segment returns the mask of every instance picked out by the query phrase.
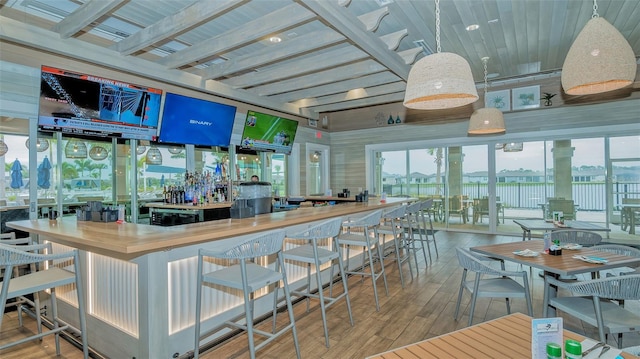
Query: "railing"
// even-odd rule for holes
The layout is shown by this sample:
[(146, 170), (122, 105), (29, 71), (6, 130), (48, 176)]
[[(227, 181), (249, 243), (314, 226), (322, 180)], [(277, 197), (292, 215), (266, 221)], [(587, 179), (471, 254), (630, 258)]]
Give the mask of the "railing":
[[(555, 197), (553, 183), (496, 183), (496, 193), (504, 207), (517, 208), (540, 208), (540, 205), (545, 203), (547, 197)], [(606, 207), (606, 185), (602, 182), (572, 182), (572, 198), (575, 204), (579, 206), (579, 210), (594, 211), (604, 211)], [(425, 197), (433, 195), (446, 193), (446, 184), (408, 184), (384, 185), (383, 190), (390, 196), (398, 196)], [(614, 208), (621, 204), (623, 198), (640, 198), (640, 182), (615, 182), (613, 186), (614, 190), (612, 201)], [(462, 187), (462, 194), (472, 198), (480, 198), (488, 195), (488, 183), (464, 183)]]

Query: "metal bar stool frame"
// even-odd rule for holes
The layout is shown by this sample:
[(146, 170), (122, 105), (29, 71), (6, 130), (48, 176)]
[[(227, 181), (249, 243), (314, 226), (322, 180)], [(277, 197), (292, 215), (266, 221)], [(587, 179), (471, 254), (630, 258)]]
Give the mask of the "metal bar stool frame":
[[(84, 358), (88, 358), (88, 344), (85, 311), (84, 287), (80, 274), (78, 249), (60, 253), (51, 253), (51, 243), (26, 246), (16, 246), (0, 243), (0, 266), (4, 266), (5, 270), (0, 293), (0, 308), (4, 308), (8, 299), (21, 297), (32, 293), (36, 299), (34, 305), (38, 322), (40, 315), (38, 295), (40, 291), (49, 289), (51, 298), (51, 317), (53, 324), (53, 328), (43, 332), (40, 325), (37, 334), (0, 346), (0, 350), (7, 348), (49, 335), (55, 335), (56, 354), (60, 356), (60, 332), (67, 330), (72, 330), (79, 333), (81, 337)], [(74, 328), (68, 323), (58, 317), (56, 287), (75, 283), (77, 296), (80, 330)], [(49, 267), (17, 277), (12, 278), (13, 270), (15, 266), (35, 264), (49, 262)], [(73, 260), (73, 273), (55, 265), (55, 260)], [(44, 249), (48, 252), (43, 255), (32, 251)], [(0, 316), (0, 327), (1, 329), (3, 316)]]
[[(378, 241), (377, 229), (380, 224), (382, 210), (377, 210), (362, 217), (353, 219), (349, 219), (341, 225), (348, 230), (344, 231), (335, 238), (339, 248), (346, 246), (346, 274), (357, 275), (364, 277), (368, 276), (372, 278), (372, 282), (376, 307), (377, 312), (380, 310), (376, 281), (382, 276), (386, 295), (389, 295), (386, 275), (383, 262), (380, 262), (381, 270), (376, 274), (373, 253), (375, 250), (378, 254), (378, 258), (382, 258), (382, 251)], [(360, 270), (351, 270), (349, 265), (350, 255), (349, 255), (351, 246), (363, 247), (363, 254)], [(370, 268), (370, 272), (365, 272), (365, 257), (368, 258), (368, 265)], [(361, 228), (362, 233), (352, 233), (351, 230), (357, 228)]]
[[(243, 330), (248, 334), (249, 349), (251, 358), (255, 359), (256, 352), (289, 330), (292, 331), (297, 358), (301, 358), (291, 299), (282, 253), (282, 249), (285, 233), (282, 229), (265, 233), (244, 241), (226, 250), (218, 251), (203, 249), (199, 250), (198, 257), (195, 329), (194, 358), (199, 358), (200, 341), (225, 326)], [(201, 336), (202, 287), (206, 284), (218, 285), (243, 291), (245, 315), (246, 320), (245, 324), (229, 320)], [(272, 333), (256, 329), (253, 324), (254, 302), (253, 293), (257, 290), (272, 285), (278, 286), (281, 282), (283, 284), (290, 323), (280, 330)], [(219, 270), (203, 273), (203, 263), (205, 257), (236, 261), (237, 263)], [(262, 257), (276, 255), (279, 270), (274, 270), (254, 263), (255, 258)], [(264, 341), (256, 345), (254, 335), (255, 334), (265, 337)], [(277, 309), (274, 305), (273, 312), (274, 317)]]
[[(324, 331), (326, 347), (330, 347), (326, 314), (327, 309), (339, 300), (345, 298), (351, 326), (354, 325), (348, 289), (347, 278), (341, 256), (338, 252), (335, 237), (339, 235), (342, 225), (342, 218), (335, 218), (312, 226), (302, 231), (285, 235), (288, 239), (305, 241), (308, 243), (288, 250), (283, 251), (283, 259), (307, 263), (307, 280), (305, 286), (291, 291), (291, 295), (297, 297), (306, 297), (308, 313), (310, 298), (314, 298), (319, 300)], [(337, 261), (344, 292), (333, 298), (332, 289), (334, 277), (334, 261)], [(330, 290), (328, 298), (324, 293), (322, 282), (321, 266), (326, 263), (331, 263), (330, 270)], [(311, 268), (312, 264), (316, 270), (315, 274), (317, 289), (317, 294), (311, 292)], [(329, 239), (333, 245), (332, 250), (319, 246), (318, 242)], [(274, 306), (277, 306), (278, 299), (278, 288), (276, 288), (274, 299)], [(275, 330), (277, 316), (273, 315), (273, 325)]]

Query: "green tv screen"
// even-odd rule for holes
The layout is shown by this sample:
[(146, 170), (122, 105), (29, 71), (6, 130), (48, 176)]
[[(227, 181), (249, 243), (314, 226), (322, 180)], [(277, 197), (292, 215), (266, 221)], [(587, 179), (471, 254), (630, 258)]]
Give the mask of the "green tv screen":
[(290, 154), (298, 126), (298, 121), (253, 111), (248, 111), (244, 126), (241, 144), (242, 147), (261, 151), (268, 151), (280, 153)]

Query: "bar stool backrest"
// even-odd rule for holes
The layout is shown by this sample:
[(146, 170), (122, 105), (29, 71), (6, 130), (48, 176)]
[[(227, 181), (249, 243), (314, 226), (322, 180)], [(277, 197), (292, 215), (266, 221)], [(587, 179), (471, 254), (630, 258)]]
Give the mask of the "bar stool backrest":
[(424, 200), (418, 203), (421, 203), (421, 210), (425, 211), (429, 211), (433, 206), (433, 198), (429, 198), (431, 199)]
[(225, 251), (219, 252), (213, 252), (202, 250), (199, 250), (207, 252), (206, 255), (210, 255), (213, 257), (225, 259), (235, 259), (240, 260), (249, 259), (257, 257), (267, 256), (278, 252), (282, 250), (283, 243), (285, 236), (284, 230), (274, 230), (266, 233), (260, 236), (249, 239)]
[(420, 202), (416, 202), (409, 204), (406, 209), (406, 213), (410, 215), (418, 213), (421, 209), (422, 207), (422, 203)]
[(331, 238), (336, 236), (339, 234), (342, 227), (342, 219), (339, 217), (334, 219), (328, 220), (312, 226), (300, 232), (288, 234), (286, 236), (293, 239), (312, 239)]
[(379, 225), (381, 220), (383, 211), (382, 210), (378, 210), (359, 218), (356, 218), (350, 221), (342, 224), (343, 226), (352, 227), (371, 227)]
[(401, 218), (405, 216), (407, 205), (401, 205), (384, 211), (381, 218), (386, 219), (393, 220), (397, 218)]

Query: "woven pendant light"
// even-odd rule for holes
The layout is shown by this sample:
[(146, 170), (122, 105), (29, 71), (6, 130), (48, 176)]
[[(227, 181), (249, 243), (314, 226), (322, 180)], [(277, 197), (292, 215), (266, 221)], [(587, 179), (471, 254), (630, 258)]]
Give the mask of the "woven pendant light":
[[(489, 107), (487, 108), (482, 108), (474, 111), (470, 118), (468, 133), (470, 135), (504, 134), (506, 132), (503, 114), (502, 112), (496, 108)], [(484, 69), (484, 94), (486, 99), (488, 86), (487, 77), (487, 65), (488, 57), (482, 58)]]
[(162, 163), (162, 155), (159, 149), (153, 146), (151, 146), (147, 152), (146, 157), (146, 164), (155, 165), (161, 165)]
[(440, 21), (439, 0), (435, 0), (436, 6), (436, 33), (437, 53), (426, 56), (414, 64), (409, 73), (403, 105), (407, 108), (425, 110), (443, 109), (459, 107), (475, 102), (478, 98), (477, 92), (470, 67), (467, 61), (457, 54), (441, 52), (440, 43)]
[(94, 160), (98, 160), (97, 161), (106, 159), (108, 156), (108, 151), (103, 147), (98, 145), (94, 145), (89, 152), (89, 157)]
[(86, 159), (88, 154), (87, 148), (84, 142), (77, 140), (73, 139), (69, 140), (65, 146), (65, 157), (72, 159)]
[(4, 141), (4, 139), (0, 139), (0, 157), (5, 155), (8, 151), (8, 147)]
[(612, 91), (632, 84), (635, 79), (637, 67), (633, 50), (627, 41), (617, 29), (604, 19), (599, 17), (597, 10), (597, 4), (594, 0), (594, 9), (592, 17), (578, 35), (567, 54), (562, 70), (561, 80), (564, 91), (571, 95), (586, 95)]

